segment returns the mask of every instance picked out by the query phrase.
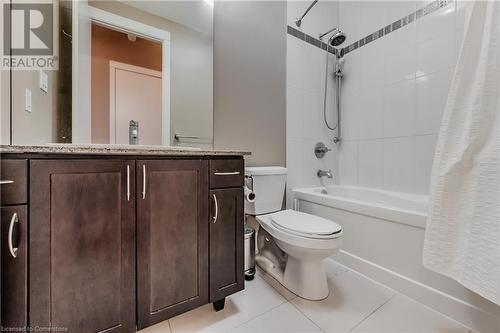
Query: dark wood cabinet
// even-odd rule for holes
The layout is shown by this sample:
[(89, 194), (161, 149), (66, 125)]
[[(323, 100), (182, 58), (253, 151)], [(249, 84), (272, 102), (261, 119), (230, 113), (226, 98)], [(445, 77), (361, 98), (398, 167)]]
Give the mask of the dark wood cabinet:
[(27, 231), (28, 227), (27, 220), (27, 205), (5, 207), (1, 207), (1, 277), (2, 281), (1, 300), (1, 323), (2, 329), (21, 329), (27, 327), (27, 258), (28, 254), (27, 247)]
[[(210, 271), (210, 301), (213, 302), (215, 307), (223, 306), (223, 300), (227, 296), (243, 289), (244, 287), (243, 239), (244, 231), (244, 212), (243, 201), (244, 195), (242, 186), (237, 188), (219, 189), (210, 191), (210, 201), (209, 236), (210, 244), (209, 249), (210, 257), (209, 261)], [(222, 304), (217, 303), (214, 303), (222, 300)]]
[(29, 300), (29, 326), (68, 328), (68, 332), (129, 332), (135, 330), (135, 196), (135, 161), (131, 160), (31, 160), (30, 165)]
[(138, 160), (137, 165), (137, 268), (138, 325), (139, 329), (143, 328), (204, 304), (208, 303), (208, 226), (206, 222), (208, 214), (208, 173), (206, 160)]
[(25, 154), (9, 153), (0, 155), (0, 179), (1, 295), (0, 321), (2, 329), (33, 330), (64, 330), (72, 333), (133, 332), (213, 301), (215, 310), (223, 309), (226, 297), (244, 288), (243, 248), (244, 199), (243, 186), (244, 159), (225, 156), (119, 156), (63, 154)]

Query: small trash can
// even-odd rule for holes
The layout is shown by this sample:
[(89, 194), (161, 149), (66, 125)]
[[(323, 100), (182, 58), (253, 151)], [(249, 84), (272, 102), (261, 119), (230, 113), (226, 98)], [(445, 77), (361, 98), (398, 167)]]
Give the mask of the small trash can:
[(253, 280), (256, 271), (255, 268), (255, 231), (252, 227), (245, 226), (244, 235), (244, 266), (245, 280), (250, 281), (248, 280)]

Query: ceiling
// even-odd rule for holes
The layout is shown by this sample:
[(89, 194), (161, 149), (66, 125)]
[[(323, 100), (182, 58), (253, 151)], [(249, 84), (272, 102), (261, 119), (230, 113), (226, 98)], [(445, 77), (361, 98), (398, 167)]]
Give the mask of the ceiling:
[(210, 35), (213, 33), (213, 1), (205, 0), (181, 1), (133, 1), (121, 0), (123, 3), (154, 15), (159, 16), (183, 25), (200, 32)]

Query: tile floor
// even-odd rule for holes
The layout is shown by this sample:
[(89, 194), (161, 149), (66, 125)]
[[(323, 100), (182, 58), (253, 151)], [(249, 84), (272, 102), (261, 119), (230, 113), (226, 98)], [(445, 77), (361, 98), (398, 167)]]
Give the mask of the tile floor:
[(250, 332), (254, 333), (275, 332), (413, 332), (471, 333), (468, 328), (453, 320), (417, 302), (342, 266), (329, 258), (326, 265), (331, 293), (325, 300), (313, 302), (299, 298), (284, 288), (272, 278), (260, 270), (254, 280), (246, 283), (246, 289), (226, 299), (225, 309), (219, 312), (214, 311), (211, 304), (209, 304), (143, 330), (139, 333), (217, 332)]

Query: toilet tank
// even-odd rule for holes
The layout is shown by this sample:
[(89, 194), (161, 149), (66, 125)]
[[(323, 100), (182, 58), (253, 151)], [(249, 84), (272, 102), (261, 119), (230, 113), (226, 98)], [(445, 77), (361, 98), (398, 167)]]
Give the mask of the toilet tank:
[(255, 194), (255, 202), (250, 202), (245, 199), (245, 213), (252, 215), (260, 215), (275, 212), (281, 210), (283, 201), (286, 182), (286, 176), (287, 172), (286, 168), (273, 166), (268, 167), (249, 167), (245, 168), (245, 183), (248, 188), (252, 189)]

